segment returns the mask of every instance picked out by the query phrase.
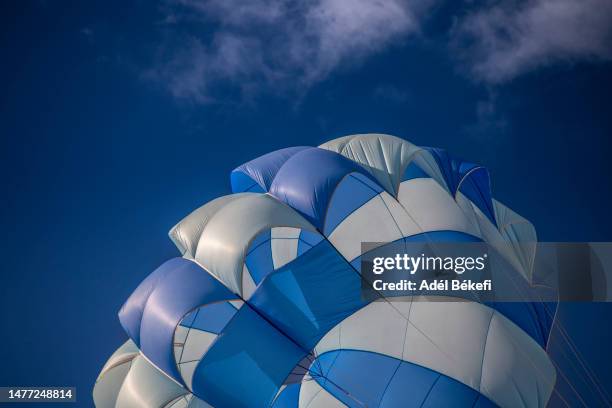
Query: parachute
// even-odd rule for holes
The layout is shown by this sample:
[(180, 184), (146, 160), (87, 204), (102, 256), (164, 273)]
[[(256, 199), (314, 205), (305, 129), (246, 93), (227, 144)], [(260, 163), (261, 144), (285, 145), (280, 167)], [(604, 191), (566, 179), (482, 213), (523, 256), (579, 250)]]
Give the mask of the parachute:
[(556, 371), (545, 349), (552, 321), (536, 303), (493, 304), (443, 301), (425, 302), (389, 297), (367, 302), (361, 295), (360, 259), (362, 242), (398, 242), (423, 239), (434, 241), (481, 242), (507, 249), (505, 255), (526, 282), (531, 279), (534, 254), (535, 230), (531, 223), (491, 197), (489, 173), (481, 166), (456, 159), (441, 149), (419, 147), (391, 135), (366, 134), (341, 137), (317, 147), (291, 147), (272, 152), (239, 166), (230, 174), (233, 194), (217, 198), (192, 212), (170, 230), (169, 235), (182, 254), (155, 269), (136, 289), (119, 311), (119, 319), (129, 338), (109, 359), (97, 380), (92, 394), (97, 408), (169, 407), (250, 407), (293, 408), (364, 407), (489, 407), (545, 407), (555, 386)]

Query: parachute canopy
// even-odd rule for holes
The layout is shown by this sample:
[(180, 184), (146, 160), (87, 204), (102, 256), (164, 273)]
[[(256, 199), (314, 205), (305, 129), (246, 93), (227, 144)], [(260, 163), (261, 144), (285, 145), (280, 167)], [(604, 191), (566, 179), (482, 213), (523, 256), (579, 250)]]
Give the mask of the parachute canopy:
[(94, 399), (97, 407), (260, 407), (293, 408), (301, 407), (516, 406), (541, 407), (547, 404), (555, 383), (555, 370), (545, 350), (551, 323), (543, 308), (531, 302), (501, 305), (472, 302), (418, 302), (408, 298), (383, 298), (371, 302), (361, 297), (361, 242), (458, 241), (482, 241), (506, 250), (504, 255), (523, 280), (530, 281), (533, 256), (532, 247), (521, 243), (536, 241), (535, 228), (526, 220), (491, 197), (489, 174), (485, 168), (453, 157), (440, 149), (422, 148), (389, 134), (349, 135), (315, 147), (291, 147), (267, 154), (235, 168), (230, 177), (233, 194), (215, 199), (192, 212), (171, 229), (169, 235), (182, 254), (154, 270), (133, 292), (118, 315), (129, 339), (108, 361), (95, 384)]

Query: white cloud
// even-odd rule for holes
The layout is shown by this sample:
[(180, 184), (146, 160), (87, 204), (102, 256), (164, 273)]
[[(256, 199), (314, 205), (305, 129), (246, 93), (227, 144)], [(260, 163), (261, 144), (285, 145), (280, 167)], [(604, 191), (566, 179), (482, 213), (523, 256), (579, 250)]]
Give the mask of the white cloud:
[[(219, 86), (237, 87), (243, 93), (256, 92), (259, 87), (265, 86), (278, 92), (307, 90), (312, 85), (325, 79), (331, 72), (350, 63), (354, 64), (419, 31), (419, 22), (434, 0), (229, 0), (178, 0), (169, 4), (167, 14), (172, 17), (166, 28), (173, 40), (161, 47), (155, 66), (147, 73), (147, 77), (164, 83), (175, 97), (204, 102), (214, 99), (214, 89)], [(185, 32), (179, 21), (186, 21), (193, 31)], [(200, 30), (194, 33), (193, 26)]]
[(454, 51), (462, 58), (475, 77), (490, 83), (497, 83), (509, 80), (518, 75), (536, 68), (559, 62), (572, 62), (582, 60), (612, 60), (612, 0), (531, 0), (520, 3), (509, 0), (505, 0), (475, 11), (459, 20), (451, 32)]

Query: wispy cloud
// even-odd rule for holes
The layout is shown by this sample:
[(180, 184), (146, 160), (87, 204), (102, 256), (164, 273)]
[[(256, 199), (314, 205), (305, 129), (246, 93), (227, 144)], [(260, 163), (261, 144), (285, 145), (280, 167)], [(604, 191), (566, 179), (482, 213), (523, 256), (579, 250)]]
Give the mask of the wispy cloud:
[(485, 97), (477, 101), (475, 107), (475, 121), (464, 129), (467, 135), (478, 138), (486, 137), (489, 140), (498, 138), (505, 135), (508, 131), (510, 127), (510, 122), (506, 117), (504, 111), (500, 110), (497, 91), (491, 87), (487, 87), (487, 92)]
[(372, 97), (373, 96), (374, 100), (381, 102), (394, 104), (399, 105), (404, 104), (410, 101), (411, 97), (410, 93), (406, 90), (399, 88), (390, 84), (381, 84), (374, 88)]
[(500, 83), (511, 79), (518, 75), (537, 68), (559, 62), (572, 62), (582, 60), (612, 60), (612, 2), (608, 0), (531, 0), (520, 3), (510, 0), (505, 0), (477, 10), (460, 19), (451, 32), (452, 48), (460, 57), (474, 77), (489, 83)]
[[(262, 86), (280, 92), (293, 91), (302, 92), (328, 77), (332, 72), (349, 64), (355, 64), (420, 30), (420, 21), (435, 0), (252, 0), (247, 2), (239, 0), (176, 0), (168, 5), (164, 24), (172, 40), (160, 47), (158, 60), (145, 76), (164, 84), (175, 97), (202, 102), (215, 100), (215, 89), (222, 86), (237, 89), (242, 95), (257, 92)], [(189, 31), (182, 26), (191, 27)], [(176, 22), (188, 22), (183, 25)]]

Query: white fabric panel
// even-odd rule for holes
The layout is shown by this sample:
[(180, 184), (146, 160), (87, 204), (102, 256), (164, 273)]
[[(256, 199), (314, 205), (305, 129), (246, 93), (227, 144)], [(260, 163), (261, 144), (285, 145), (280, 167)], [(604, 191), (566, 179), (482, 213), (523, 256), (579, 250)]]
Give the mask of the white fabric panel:
[(300, 235), (301, 229), (297, 228), (285, 227), (276, 227), (271, 229), (271, 238), (274, 239), (276, 238), (281, 239), (298, 239)]
[(329, 240), (344, 257), (350, 261), (361, 255), (361, 242), (376, 242), (385, 243), (394, 241), (402, 237), (401, 232), (380, 195), (377, 195), (351, 214), (340, 223), (329, 236)]
[(420, 150), (415, 156), (413, 160), (424, 172), (436, 181), (446, 190), (450, 192), (445, 179), (435, 159), (431, 154), (431, 153), (425, 150)]
[(182, 345), (180, 346), (175, 345), (173, 348), (174, 354), (175, 362), (178, 362), (180, 358), (182, 351), (183, 347)]
[(169, 403), (165, 408), (213, 408), (211, 405), (191, 394), (187, 394), (179, 397), (177, 399)]
[(400, 230), (403, 237), (410, 236), (422, 232), (419, 226), (396, 199), (391, 197), (388, 193), (384, 192), (380, 194), (392, 217)]
[(188, 408), (189, 398), (185, 395), (186, 396), (181, 396), (179, 397), (175, 400), (167, 404), (164, 408)]
[[(502, 235), (497, 228), (481, 210), (466, 197), (462, 193), (458, 192), (456, 198), (458, 204), (466, 216), (474, 226), (478, 228), (479, 232), (481, 238), (504, 259), (530, 283), (532, 279), (533, 264), (535, 256), (535, 250), (537, 245), (535, 236), (531, 242), (526, 235), (527, 241), (514, 241), (509, 238)], [(532, 225), (527, 222), (528, 226), (533, 229)], [(499, 272), (494, 267), (493, 272)]]
[(390, 135), (380, 134), (362, 134), (344, 137), (330, 141), (321, 145), (320, 148), (334, 151), (364, 166), (375, 178), (385, 190), (395, 196), (399, 183), (408, 164), (421, 149), (405, 140)]
[(187, 392), (187, 391), (172, 380), (149, 362), (141, 355), (140, 355), (133, 360), (131, 368), (124, 381), (119, 393), (116, 404), (116, 408), (142, 408), (159, 407)]
[(193, 386), (192, 384), (193, 378), (194, 373), (199, 361), (192, 361), (188, 362), (179, 364), (179, 369), (181, 376), (189, 390), (192, 390)]
[(492, 248), (508, 262), (512, 265), (515, 270), (519, 271), (528, 282), (531, 282), (532, 272), (535, 253), (536, 241), (527, 241), (523, 242), (515, 241), (503, 236), (498, 229), (480, 209), (472, 203), (471, 206), (483, 239)]
[(188, 328), (180, 325), (175, 329), (174, 337), (174, 341), (176, 345), (178, 343), (182, 345), (185, 343), (188, 331)]
[(244, 302), (241, 300), (231, 300), (233, 301), (229, 301), (229, 302), (234, 308), (238, 310), (239, 309), (244, 305)]
[(179, 371), (185, 383), (190, 390), (192, 389), (192, 382), (194, 371), (197, 365), (211, 345), (219, 335), (194, 328), (187, 329), (179, 325), (175, 333), (175, 344), (179, 343), (178, 338), (183, 337), (184, 346), (175, 347), (175, 361), (177, 361)]
[(277, 227), (271, 229), (271, 250), (274, 269), (277, 269), (292, 261), (297, 257), (298, 241), (300, 235), (301, 229), (297, 228), (281, 227)]
[(133, 340), (128, 340), (113, 353), (104, 366), (99, 375), (94, 386), (93, 395), (94, 402), (97, 408), (114, 408), (116, 403), (117, 398), (125, 378), (129, 372), (133, 359), (139, 356), (139, 351)]
[[(96, 408), (135, 408), (139, 407), (198, 408), (212, 408), (209, 404), (195, 397), (160, 371), (144, 357), (140, 353), (132, 341), (130, 339), (112, 355), (99, 376), (94, 387), (93, 396)], [(190, 387), (194, 370), (197, 362), (190, 364), (183, 364), (179, 369), (182, 375), (187, 378)]]
[(188, 408), (213, 408), (213, 406), (191, 394), (191, 398), (189, 402)]
[(319, 355), (331, 350), (342, 349), (348, 349), (370, 351), (391, 356), (399, 359), (403, 358), (404, 339), (405, 339), (408, 322), (391, 304), (385, 301), (378, 301), (370, 304), (348, 317), (324, 336), (315, 348), (315, 352)]
[(195, 210), (173, 227), (169, 232), (169, 236), (177, 247), (186, 258), (194, 258), (198, 242), (205, 226), (212, 216), (221, 208), (229, 202), (240, 197), (240, 194), (234, 194), (220, 197), (211, 201)]
[(309, 381), (302, 382), (300, 389), (298, 408), (339, 408), (346, 407), (345, 405), (320, 386), (315, 380), (309, 380)]
[(533, 267), (537, 244), (537, 234), (533, 225), (526, 219), (496, 200), (493, 200), (494, 211), (500, 233), (504, 239), (512, 244), (516, 256), (523, 267), (530, 282), (533, 275)]
[[(315, 347), (314, 350), (315, 355), (320, 355), (328, 351), (332, 350), (336, 350), (342, 348), (340, 343), (341, 331), (344, 321), (339, 323), (334, 327), (327, 332), (319, 341)], [(349, 317), (346, 319), (350, 319), (350, 315)]]
[(469, 220), (455, 201), (442, 186), (441, 186), (433, 179), (421, 178), (401, 182), (399, 190), (398, 199), (400, 203), (420, 227), (420, 232), (447, 230), (462, 232), (474, 235), (479, 237), (479, 231)]
[(175, 329), (174, 338), (174, 353), (175, 361), (179, 361), (184, 345), (185, 341), (187, 337), (188, 329), (185, 327), (180, 325)]
[(333, 151), (337, 153), (341, 153), (344, 147), (352, 138), (357, 135), (348, 135), (344, 136), (325, 142), (318, 147), (320, 148)]
[[(413, 301), (406, 297), (399, 299), (373, 302), (345, 319), (324, 336), (314, 349), (318, 356), (330, 350), (349, 349), (376, 352), (426, 367), (455, 379), (477, 390), (501, 406), (522, 406), (516, 400), (518, 393), (508, 391), (507, 382), (514, 382), (522, 394), (529, 395), (531, 403), (526, 406), (544, 407), (555, 381), (555, 371), (545, 351), (524, 332), (509, 320), (489, 307), (478, 303), (462, 301), (446, 301), (441, 297), (430, 300), (423, 298)], [(535, 368), (527, 362), (535, 361)]]
[(200, 360), (210, 346), (219, 335), (193, 328), (191, 328), (188, 333), (180, 360), (179, 362), (187, 361)]
[(479, 218), (475, 211), (475, 206), (462, 192), (457, 192), (455, 199), (456, 203), (461, 209), (471, 225), (478, 229), (479, 235), (482, 239), (486, 239), (480, 228)]
[[(317, 386), (319, 386), (319, 390), (309, 404), (307, 408), (342, 408), (346, 407), (346, 405), (334, 397), (334, 396), (324, 389), (320, 387), (319, 384), (312, 380)], [(299, 406), (301, 407), (301, 403)]]
[(507, 242), (500, 233), (496, 227), (482, 211), (475, 205), (466, 198), (464, 199), (471, 204), (473, 214), (479, 229), (480, 229), (482, 238), (487, 242), (492, 244), (494, 243)]
[(483, 351), (487, 336), (489, 324), (493, 311), (489, 308), (477, 303), (467, 302), (415, 301), (412, 305), (410, 316), (410, 322), (406, 336), (404, 355), (406, 360), (426, 367), (456, 379), (475, 389), (479, 389)]
[(246, 252), (252, 239), (264, 230), (279, 226), (293, 227), (316, 231), (314, 227), (295, 211), (267, 194), (243, 193), (237, 198), (227, 203), (214, 214), (205, 226), (201, 235), (195, 254), (195, 261), (201, 265), (234, 292), (242, 295), (242, 274)]
[(103, 375), (105, 371), (117, 365), (134, 358), (139, 354), (139, 349), (131, 339), (129, 339), (121, 346), (115, 351), (107, 361), (101, 371), (99, 377)]
[(120, 390), (125, 378), (130, 370), (131, 360), (128, 360), (123, 363), (108, 369), (102, 374), (98, 378), (95, 384), (93, 392), (93, 397), (96, 408), (115, 408), (116, 401)]
[(556, 371), (550, 359), (537, 343), (527, 336), (515, 325), (499, 313), (495, 313), (491, 323), (489, 335), (485, 350), (483, 361), (481, 389), (482, 394), (494, 396), (493, 401), (503, 407), (515, 407), (519, 406), (534, 407), (542, 407), (546, 406), (554, 387), (556, 379)]
[(301, 384), (300, 388), (298, 408), (307, 408), (316, 395), (322, 388), (317, 384), (315, 380), (311, 379), (307, 379), (309, 380), (304, 380)]
[(242, 299), (248, 300), (256, 288), (256, 285), (250, 274), (246, 265), (246, 263), (243, 267), (242, 282)]
[(298, 239), (274, 239), (274, 237), (271, 241), (271, 247), (272, 257), (274, 269), (277, 269), (292, 261), (297, 257), (298, 243)]

